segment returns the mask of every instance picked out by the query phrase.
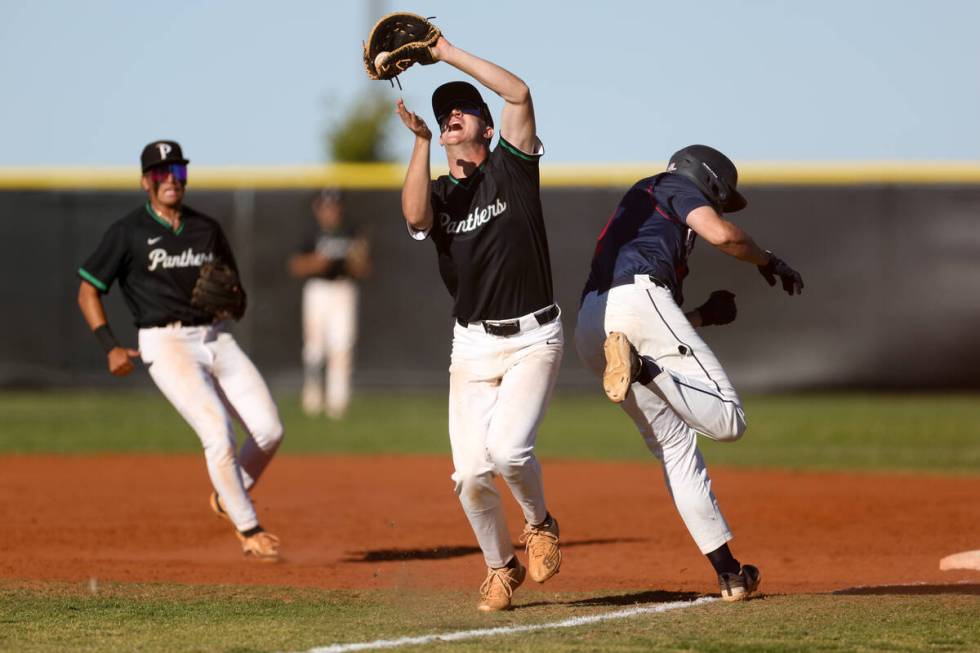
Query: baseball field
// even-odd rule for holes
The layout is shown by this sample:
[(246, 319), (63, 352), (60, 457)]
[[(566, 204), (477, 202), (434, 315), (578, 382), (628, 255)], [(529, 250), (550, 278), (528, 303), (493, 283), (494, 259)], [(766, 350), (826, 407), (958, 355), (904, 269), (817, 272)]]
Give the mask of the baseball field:
[[(270, 564), (244, 560), (229, 526), (209, 512), (210, 488), (196, 436), (159, 394), (108, 390), (83, 392), (6, 392), (0, 395), (0, 651), (352, 651), (356, 650), (633, 651), (980, 651), (980, 571), (939, 571), (941, 557), (980, 546), (980, 397), (973, 395), (812, 394), (745, 397), (750, 430), (739, 443), (701, 442), (719, 501), (735, 533), (733, 553), (763, 570), (762, 598), (723, 605), (710, 567), (691, 542), (665, 491), (660, 469), (625, 416), (600, 396), (558, 393), (541, 430), (538, 447), (551, 509), (561, 522), (564, 559), (561, 573), (542, 587), (528, 581), (515, 595), (515, 610), (487, 615), (474, 610), (485, 568), (451, 487), (445, 393), (360, 394), (342, 423), (305, 418), (292, 395), (277, 397), (287, 433), (283, 448), (254, 494), (263, 524), (283, 539), (284, 561)], [(504, 489), (512, 533), (519, 534), (520, 516)]]

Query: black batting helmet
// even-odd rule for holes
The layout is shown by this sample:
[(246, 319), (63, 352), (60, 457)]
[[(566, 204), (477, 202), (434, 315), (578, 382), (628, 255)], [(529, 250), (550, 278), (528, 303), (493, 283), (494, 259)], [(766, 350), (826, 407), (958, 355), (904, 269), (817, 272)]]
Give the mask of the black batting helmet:
[(725, 212), (734, 212), (747, 207), (747, 201), (736, 189), (738, 174), (734, 163), (720, 151), (705, 145), (690, 145), (674, 153), (671, 157), (666, 172), (683, 176), (693, 181), (715, 206), (715, 208)]

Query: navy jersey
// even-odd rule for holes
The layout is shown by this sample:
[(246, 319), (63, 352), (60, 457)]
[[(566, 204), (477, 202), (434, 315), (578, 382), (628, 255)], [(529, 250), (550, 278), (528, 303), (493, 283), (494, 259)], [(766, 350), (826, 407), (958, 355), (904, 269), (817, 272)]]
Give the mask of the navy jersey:
[(440, 273), (449, 292), (454, 298), (454, 316), (463, 322), (510, 319), (538, 311), (554, 302), (549, 252), (540, 197), (539, 154), (531, 155), (521, 152), (501, 137), (497, 146), (474, 174), (464, 180), (445, 175), (432, 182), (431, 200), (434, 222), (428, 234), (436, 246)]
[(176, 231), (147, 204), (110, 225), (97, 248), (78, 270), (78, 275), (105, 294), (117, 279), (137, 327), (156, 327), (179, 321), (186, 325), (210, 323), (213, 319), (208, 313), (191, 305), (191, 295), (202, 264), (217, 259), (235, 268), (235, 262), (228, 242), (219, 224), (213, 219), (186, 206), (182, 207), (180, 225)]
[(637, 274), (653, 276), (670, 286), (678, 305), (683, 302), (682, 283), (688, 272), (687, 258), (695, 242), (695, 233), (687, 227), (686, 220), (689, 213), (702, 206), (711, 206), (710, 202), (692, 181), (675, 174), (663, 173), (638, 181), (625, 195), (599, 236), (583, 296), (591, 291), (606, 292), (613, 286), (633, 278)]

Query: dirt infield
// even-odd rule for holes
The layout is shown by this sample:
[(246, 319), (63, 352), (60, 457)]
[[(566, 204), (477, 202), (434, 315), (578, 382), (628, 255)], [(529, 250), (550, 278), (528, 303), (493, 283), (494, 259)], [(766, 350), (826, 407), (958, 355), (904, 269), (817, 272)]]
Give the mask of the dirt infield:
[[(449, 457), (278, 457), (255, 495), (264, 526), (282, 537), (286, 560), (276, 565), (243, 560), (229, 525), (207, 509), (209, 486), (202, 456), (110, 456), (0, 456), (0, 508), (5, 530), (0, 542), (0, 578), (26, 580), (99, 580), (365, 588), (400, 587), (476, 589), (483, 577), (482, 560), (451, 488)], [(736, 536), (732, 546), (736, 556), (761, 566), (767, 593), (818, 592), (865, 586), (977, 582), (980, 572), (939, 572), (939, 559), (950, 553), (980, 547), (980, 478), (720, 469), (712, 470), (715, 492)], [(561, 521), (564, 558), (562, 571), (542, 591), (572, 591), (615, 588), (710, 592), (715, 588), (712, 572), (689, 538), (667, 495), (657, 463), (600, 463), (545, 460), (544, 471), (551, 510)], [(521, 520), (515, 504), (503, 490), (515, 540)]]

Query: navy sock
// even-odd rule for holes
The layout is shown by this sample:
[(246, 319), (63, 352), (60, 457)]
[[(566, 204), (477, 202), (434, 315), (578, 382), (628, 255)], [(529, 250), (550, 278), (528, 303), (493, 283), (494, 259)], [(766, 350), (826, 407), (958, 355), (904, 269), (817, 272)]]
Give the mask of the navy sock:
[(255, 527), (239, 532), (245, 537), (250, 537), (264, 531), (264, 529), (260, 526), (255, 526)]
[(728, 573), (736, 574), (740, 572), (741, 566), (739, 562), (735, 559), (726, 543), (717, 549), (705, 555), (712, 565), (717, 574)]
[(660, 374), (661, 369), (651, 358), (640, 356), (641, 368), (635, 380), (635, 381), (647, 386), (652, 382), (654, 377)]

